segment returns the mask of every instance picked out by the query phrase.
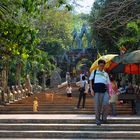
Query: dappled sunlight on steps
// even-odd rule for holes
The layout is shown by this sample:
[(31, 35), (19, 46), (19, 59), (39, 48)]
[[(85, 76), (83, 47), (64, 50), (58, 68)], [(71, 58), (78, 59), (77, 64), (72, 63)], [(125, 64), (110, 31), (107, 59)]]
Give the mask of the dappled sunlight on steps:
[[(65, 92), (65, 88), (64, 88), (60, 90), (62, 92), (56, 92), (58, 93), (54, 94), (54, 98), (53, 102), (52, 99), (51, 95), (47, 94), (47, 92), (45, 93), (40, 93), (32, 95), (32, 96), (25, 99), (23, 99), (14, 103), (8, 104), (6, 106), (0, 107), (0, 112), (3, 114), (34, 114), (33, 110), (32, 112), (33, 100), (35, 96), (38, 97), (39, 105), (39, 111), (35, 113), (38, 114), (76, 114), (93, 114), (94, 112), (94, 106), (93, 99), (92, 97), (88, 95), (86, 101), (86, 108), (85, 110), (79, 109), (78, 110), (74, 109), (76, 107), (78, 99), (78, 93), (79, 95), (78, 89), (74, 87), (73, 92), (73, 98), (71, 101), (67, 99), (66, 93)], [(117, 113), (120, 114), (133, 114), (132, 111), (131, 104), (127, 104), (129, 103), (125, 104), (117, 105)]]

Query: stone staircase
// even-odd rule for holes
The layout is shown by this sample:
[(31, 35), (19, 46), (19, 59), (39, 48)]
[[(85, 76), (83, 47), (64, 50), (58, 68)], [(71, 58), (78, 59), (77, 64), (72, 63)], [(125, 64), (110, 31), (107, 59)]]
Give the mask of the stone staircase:
[[(77, 88), (74, 88), (72, 101), (69, 101), (66, 96), (64, 89), (54, 95), (54, 100), (52, 101), (50, 96), (46, 93), (42, 93), (36, 94), (28, 98), (18, 101), (17, 102), (0, 107), (0, 113), (1, 111), (0, 120), (0, 140), (22, 140), (23, 138), (26, 140), (39, 139), (37, 140), (58, 139), (56, 140), (62, 139), (66, 140), (67, 139), (71, 140), (78, 139), (85, 139), (83, 140), (90, 139), (92, 140), (97, 139), (124, 139), (128, 140), (129, 139), (133, 140), (140, 139), (140, 118), (133, 115), (132, 111), (131, 104), (128, 103), (120, 105), (121, 104), (117, 104), (117, 109), (118, 117), (110, 117), (109, 115), (108, 123), (100, 126), (96, 126), (94, 118), (94, 110), (93, 106), (94, 106), (93, 100), (91, 96), (87, 96), (86, 105), (86, 109), (82, 110), (82, 109), (75, 110), (74, 107), (76, 106), (78, 98), (78, 92)], [(32, 110), (32, 104), (34, 96), (37, 96), (39, 100), (39, 110), (36, 114)]]
[(101, 126), (96, 126), (94, 118), (94, 116), (92, 115), (51, 115), (47, 114), (49, 115), (12, 115), (8, 116), (8, 117), (4, 115), (0, 116), (0, 139), (2, 139), (6, 138), (6, 140), (16, 138), (16, 139), (21, 138), (36, 139), (37, 138), (41, 140), (42, 139), (73, 139), (104, 139), (132, 139), (130, 140), (136, 139), (140, 139), (140, 118), (136, 117), (117, 117), (115, 118), (109, 117), (108, 124), (104, 124)]
[[(78, 90), (79, 89), (75, 88), (73, 90), (73, 97), (72, 101), (68, 100), (66, 96), (65, 89), (62, 89), (54, 95), (54, 100), (52, 101), (50, 95), (46, 93), (42, 93), (34, 94), (34, 95), (30, 97), (10, 104), (6, 104), (5, 106), (0, 107), (0, 112), (3, 114), (34, 114), (32, 107), (33, 105), (33, 99), (36, 95), (38, 97), (39, 105), (39, 110), (36, 114), (74, 114), (93, 114), (94, 112), (94, 107), (93, 99), (92, 97), (88, 95), (86, 101), (86, 109), (82, 110), (82, 109), (77, 110), (73, 109), (76, 107), (78, 100)], [(117, 112), (119, 115), (122, 114), (133, 114), (133, 113), (130, 102), (126, 104), (120, 105), (119, 103), (117, 106)]]

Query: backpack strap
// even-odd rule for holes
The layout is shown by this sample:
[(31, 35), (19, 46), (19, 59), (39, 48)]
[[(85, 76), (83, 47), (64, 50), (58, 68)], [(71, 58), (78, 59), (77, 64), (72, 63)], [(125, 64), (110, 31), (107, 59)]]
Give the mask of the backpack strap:
[(94, 71), (93, 81), (92, 81), (94, 85), (96, 73), (97, 70)]
[(95, 80), (95, 78), (97, 70), (96, 71), (95, 69), (94, 74), (92, 81), (92, 88), (93, 88)]
[(86, 80), (84, 83), (84, 89), (86, 85)]

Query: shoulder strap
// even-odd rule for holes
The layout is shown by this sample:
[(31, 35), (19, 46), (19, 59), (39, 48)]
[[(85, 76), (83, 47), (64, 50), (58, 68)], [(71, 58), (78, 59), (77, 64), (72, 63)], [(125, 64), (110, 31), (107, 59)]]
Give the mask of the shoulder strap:
[(97, 70), (94, 71), (93, 83), (94, 84), (96, 73)]
[(86, 80), (84, 83), (84, 89), (86, 85)]

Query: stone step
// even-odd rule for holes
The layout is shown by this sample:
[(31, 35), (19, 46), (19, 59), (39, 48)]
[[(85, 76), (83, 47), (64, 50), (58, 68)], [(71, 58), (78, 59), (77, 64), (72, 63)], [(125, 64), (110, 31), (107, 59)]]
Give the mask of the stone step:
[[(63, 102), (59, 103), (51, 102), (50, 103), (46, 102), (47, 103), (39, 103), (40, 106), (47, 106), (45, 105), (49, 106), (53, 105), (60, 106), (64, 106), (65, 105), (66, 106), (73, 105), (77, 104), (77, 102), (71, 103), (73, 102), (61, 103)], [(7, 104), (4, 106), (20, 106), (24, 105), (25, 107), (28, 106), (32, 106), (33, 104), (33, 102), (29, 103), (24, 104), (26, 103), (14, 104), (16, 103), (12, 104)], [(125, 105), (120, 105), (116, 104), (117, 107), (131, 107), (131, 104), (127, 105), (123, 104)], [(95, 103), (90, 103), (88, 102), (84, 105), (89, 106), (93, 106), (94, 104)]]
[(108, 122), (107, 124), (103, 124), (100, 126), (96, 126), (95, 121), (95, 116), (91, 115), (80, 115), (76, 114), (66, 115), (58, 114), (60, 115), (54, 115), (50, 114), (46, 115), (34, 115), (28, 114), (30, 115), (0, 115), (0, 138), (6, 138), (6, 140), (10, 139), (14, 140), (14, 138), (21, 138), (28, 139), (32, 138), (53, 139), (84, 139), (84, 140), (89, 139), (130, 139), (139, 139), (140, 137), (140, 118), (135, 116), (130, 116), (108, 117)]
[[(2, 112), (1, 110), (1, 114), (61, 114), (59, 113), (64, 114), (94, 114), (94, 111), (92, 110), (65, 110), (67, 111), (63, 110), (52, 110), (48, 111), (50, 110), (46, 111), (40, 111), (36, 112), (25, 110), (27, 111), (22, 110), (18, 111), (11, 110), (7, 111), (3, 110)], [(121, 110), (123, 111), (120, 111), (116, 112), (120, 115), (123, 114), (133, 114), (132, 111), (127, 110), (125, 111)]]
[[(73, 106), (77, 105), (77, 101), (76, 103), (73, 103), (61, 104), (52, 103), (48, 104), (50, 103), (43, 104), (39, 104), (40, 107), (66, 107)], [(23, 107), (28, 108), (26, 107), (31, 107), (34, 105), (32, 104), (8, 104), (4, 106), (3, 105), (3, 109), (4, 107), (9, 108), (19, 107), (19, 108)], [(116, 105), (116, 108), (131, 108), (131, 105)], [(88, 104), (90, 103), (84, 105), (87, 107), (89, 107), (93, 108), (94, 104)]]
[(127, 139), (131, 139), (140, 138), (140, 131), (129, 131), (129, 134), (128, 131), (47, 131), (49, 130), (45, 131), (46, 130), (42, 131), (12, 131), (4, 130), (0, 130), (0, 137), (3, 138), (82, 138), (80, 139), (89, 138), (99, 139), (104, 138), (108, 139), (112, 138), (117, 139), (115, 138)]
[[(94, 117), (89, 118), (91, 119), (82, 118), (84, 119), (79, 118), (81, 119), (69, 119), (71, 118), (65, 119), (61, 118), (61, 119), (56, 118), (56, 119), (52, 117), (52, 119), (50, 118), (49, 117), (53, 115), (48, 115), (48, 117), (46, 115), (46, 119), (34, 119), (34, 116), (33, 119), (29, 117), (29, 119), (9, 119), (11, 118), (7, 119), (0, 119), (0, 124), (9, 124), (7, 125), (14, 124), (28, 124), (26, 123), (31, 124), (95, 124), (95, 122)], [(129, 124), (130, 126), (130, 124), (134, 125), (135, 124), (140, 125), (140, 119), (127, 119), (127, 117), (126, 117), (123, 119), (116, 117), (117, 118), (108, 119), (107, 125), (108, 124), (122, 124), (120, 125), (125, 124), (123, 125)], [(34, 115), (29, 115), (32, 116)]]
[[(75, 106), (69, 106), (65, 107), (61, 106), (54, 107), (56, 106), (39, 106), (38, 109), (43, 111), (47, 110), (45, 111), (50, 110), (67, 110), (65, 111), (70, 110), (74, 110)], [(15, 110), (20, 111), (21, 110), (25, 111), (28, 110), (32, 110), (33, 106), (25, 107), (20, 107), (16, 106), (18, 107), (9, 107), (1, 108), (0, 110), (2, 111), (3, 110), (7, 111), (11, 110)], [(129, 111), (132, 111), (132, 108), (127, 108), (121, 107), (123, 108), (116, 108), (117, 111), (127, 111), (125, 110)], [(85, 110), (88, 111), (86, 110), (90, 111), (94, 110), (94, 107), (87, 107), (87, 105)]]
[(0, 123), (0, 130), (7, 130), (11, 131), (13, 130), (17, 131), (36, 130), (34, 131), (40, 130), (38, 131), (43, 130), (52, 130), (53, 132), (53, 130), (57, 131), (55, 130), (62, 131), (140, 131), (140, 124), (110, 124), (112, 123), (108, 124), (104, 124), (101, 126), (97, 127), (97, 125), (95, 124), (68, 124), (68, 123), (66, 124), (62, 123), (64, 124), (57, 123), (59, 124), (53, 124), (55, 123), (52, 124), (48, 123), (50, 124), (33, 123), (32, 124), (24, 123), (20, 124), (22, 123), (10, 124), (4, 123)]
[[(77, 101), (71, 102), (67, 101), (67, 102), (62, 101), (58, 102), (53, 101), (52, 103), (52, 101), (46, 102), (41, 101), (38, 103), (42, 105), (49, 104), (57, 104), (55, 105), (59, 104), (57, 105), (71, 104), (77, 104), (78, 100)], [(14, 102), (13, 104), (10, 105), (16, 104), (15, 105), (27, 104), (25, 105), (32, 105), (33, 103), (33, 101), (25, 102), (21, 101), (23, 102), (17, 102), (19, 103)], [(88, 102), (85, 102), (89, 105), (93, 105), (93, 102), (86, 101)]]
[[(51, 102), (49, 103), (45, 102), (47, 103), (42, 103), (42, 102), (38, 105), (44, 106), (48, 105), (46, 106), (53, 106), (51, 105), (58, 106), (64, 106), (64, 104), (62, 102), (60, 103)], [(14, 106), (12, 107), (17, 106), (23, 106), (23, 104), (26, 108), (26, 106), (31, 106), (34, 104), (32, 103), (27, 103), (29, 104), (22, 103), (24, 104), (19, 103), (18, 104), (14, 103), (10, 104), (7, 104), (4, 106), (9, 107), (10, 107)], [(124, 107), (131, 107), (131, 105), (129, 104), (120, 104), (122, 105), (118, 104), (116, 106), (121, 108)], [(91, 103), (87, 102), (86, 105), (87, 106), (93, 106), (93, 103)], [(67, 102), (67, 104), (65, 104), (65, 106), (68, 106), (72, 104), (71, 102)], [(77, 103), (76, 101), (75, 103)]]
[[(78, 100), (74, 101), (69, 102), (71, 101), (58, 101), (60, 102), (56, 101), (58, 102), (53, 101), (52, 103), (51, 99), (49, 102), (45, 101), (44, 102), (42, 101), (38, 102), (41, 104), (52, 104), (53, 103), (62, 105), (63, 104), (74, 104), (78, 102)], [(30, 105), (34, 102), (32, 101), (27, 101), (29, 102), (25, 101), (26, 102), (23, 101), (21, 102), (17, 102), (19, 103), (14, 102), (13, 104), (17, 104), (15, 105), (21, 104), (25, 104)], [(90, 105), (93, 104), (93, 101), (90, 102), (90, 101), (85, 102)]]
[[(0, 140), (51, 140), (47, 138), (43, 139), (41, 138), (37, 138), (33, 139), (34, 138), (27, 139), (23, 138), (25, 139), (19, 138), (21, 139), (17, 138), (11, 138), (13, 139), (9, 138), (5, 138), (7, 139), (3, 138), (1, 139), (0, 137)], [(76, 139), (74, 138), (69, 138), (71, 139), (65, 138), (66, 139), (61, 138), (61, 139), (62, 140), (82, 140), (77, 138)], [(94, 140), (92, 139), (88, 139), (84, 138), (84, 140)], [(53, 139), (55, 138), (51, 139), (52, 140), (60, 140), (60, 139)], [(109, 140), (107, 139), (97, 139), (100, 140)], [(119, 140), (125, 140), (123, 139), (116, 139)], [(135, 140), (140, 140), (138, 139), (132, 139)], [(115, 140), (113, 139), (108, 139), (111, 140)]]
[[(39, 107), (49, 107), (50, 109), (50, 107), (65, 108), (73, 106), (76, 106), (78, 104), (76, 103), (75, 103), (71, 104), (73, 103), (69, 104), (58, 104), (53, 103), (49, 104), (39, 104)], [(32, 104), (16, 104), (18, 105), (14, 104), (9, 104), (0, 108), (26, 108), (31, 107), (34, 105)], [(116, 108), (120, 108), (121, 109), (123, 108), (128, 109), (133, 107), (131, 105), (127, 106), (123, 105), (122, 106), (116, 105)], [(89, 108), (93, 108), (94, 106), (94, 104), (85, 104), (85, 106)]]

